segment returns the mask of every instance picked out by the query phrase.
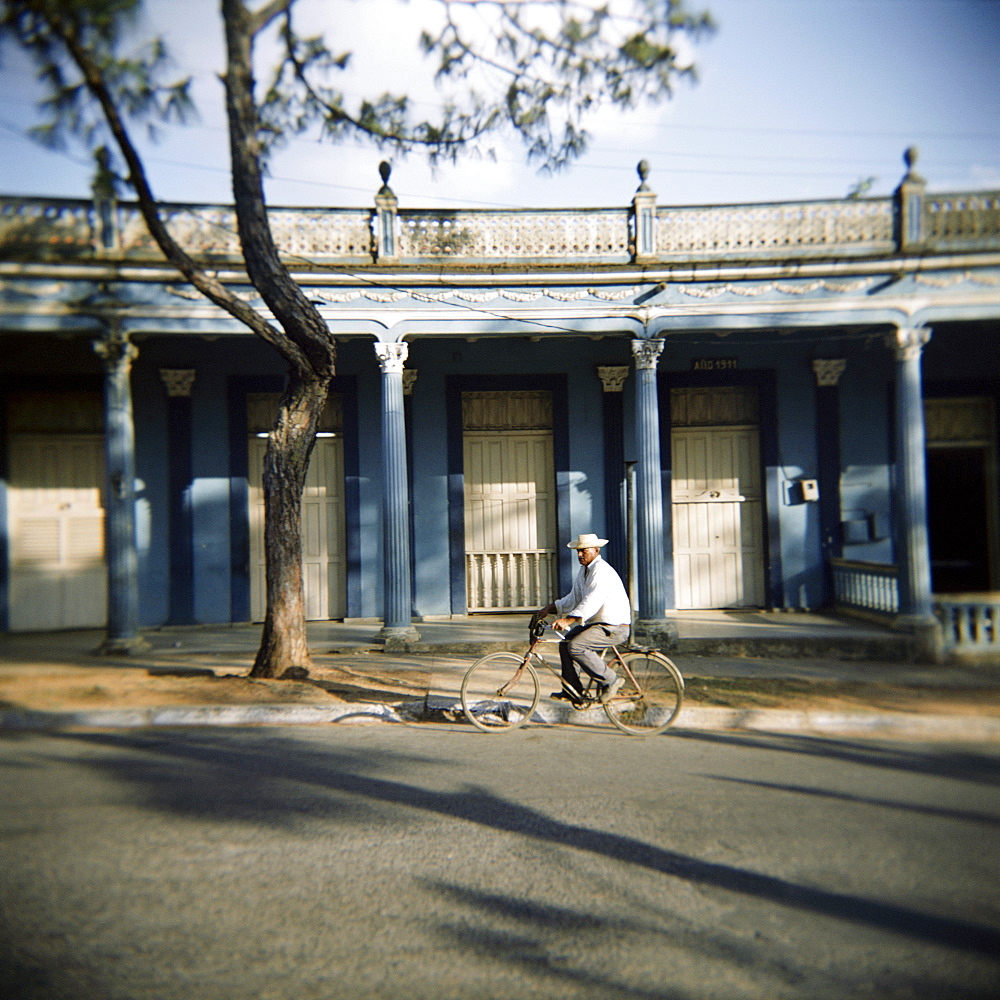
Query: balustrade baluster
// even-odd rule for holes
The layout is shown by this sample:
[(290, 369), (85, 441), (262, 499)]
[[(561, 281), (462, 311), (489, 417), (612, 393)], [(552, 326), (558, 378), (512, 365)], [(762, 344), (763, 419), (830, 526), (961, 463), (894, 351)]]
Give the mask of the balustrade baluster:
[(989, 638), (989, 634), (987, 622), (987, 607), (984, 605), (978, 605), (973, 609), (974, 619), (973, 634), (976, 645), (985, 644)]

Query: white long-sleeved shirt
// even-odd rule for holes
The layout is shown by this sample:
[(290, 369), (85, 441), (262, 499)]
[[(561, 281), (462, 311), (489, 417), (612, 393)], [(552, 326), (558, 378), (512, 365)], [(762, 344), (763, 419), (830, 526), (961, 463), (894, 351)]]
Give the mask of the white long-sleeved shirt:
[(613, 625), (625, 625), (631, 623), (631, 605), (624, 586), (617, 572), (598, 555), (589, 565), (581, 568), (576, 578), (571, 592), (554, 602), (560, 615), (577, 617), (586, 622), (601, 622)]

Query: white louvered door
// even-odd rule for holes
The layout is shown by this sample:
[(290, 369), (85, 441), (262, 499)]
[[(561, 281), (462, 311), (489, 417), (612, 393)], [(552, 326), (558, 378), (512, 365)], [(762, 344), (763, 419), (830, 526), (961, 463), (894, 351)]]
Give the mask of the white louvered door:
[[(307, 474), (302, 503), (302, 535), (304, 596), (307, 620), (328, 620), (342, 618), (346, 613), (346, 581), (343, 441), (342, 437), (320, 437), (315, 443)], [(249, 496), (251, 571), (251, 614), (254, 621), (263, 620), (266, 607), (264, 530), (264, 503), (262, 483), (263, 458), (267, 440), (252, 436), (249, 440)]]
[[(555, 485), (549, 393), (466, 393), (464, 449), (467, 608), (471, 611), (505, 611), (533, 609), (550, 601), (555, 593)], [(520, 425), (550, 425), (536, 429), (526, 429)]]
[(98, 434), (12, 434), (9, 440), (9, 490), (10, 588), (9, 619), (11, 631), (40, 631), (104, 626), (107, 614), (107, 585), (102, 494), (104, 474), (103, 441)]
[[(758, 427), (745, 425), (672, 427), (672, 506), (676, 604), (678, 609), (704, 609), (762, 607), (765, 602), (763, 513)], [(756, 403), (737, 398), (731, 389), (693, 391), (686, 400), (674, 390), (676, 416), (693, 422), (722, 413), (738, 418), (755, 412)]]

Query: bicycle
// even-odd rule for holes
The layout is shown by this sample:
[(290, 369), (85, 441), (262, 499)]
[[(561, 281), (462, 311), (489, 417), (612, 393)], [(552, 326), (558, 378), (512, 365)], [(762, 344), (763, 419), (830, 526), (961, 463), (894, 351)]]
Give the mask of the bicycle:
[(622, 653), (613, 645), (605, 651), (605, 661), (615, 668), (625, 680), (617, 694), (605, 702), (599, 698), (593, 677), (589, 682), (582, 698), (577, 698), (556, 669), (540, 653), (538, 647), (547, 641), (544, 617), (535, 614), (529, 627), (530, 644), (526, 653), (497, 652), (481, 657), (466, 671), (461, 686), (461, 703), (466, 719), (483, 732), (505, 732), (521, 727), (534, 715), (540, 700), (540, 683), (536, 665), (542, 666), (558, 679), (573, 708), (581, 712), (600, 706), (613, 725), (629, 735), (654, 735), (662, 732), (676, 720), (683, 702), (684, 681), (680, 671), (670, 659), (657, 650), (633, 649)]

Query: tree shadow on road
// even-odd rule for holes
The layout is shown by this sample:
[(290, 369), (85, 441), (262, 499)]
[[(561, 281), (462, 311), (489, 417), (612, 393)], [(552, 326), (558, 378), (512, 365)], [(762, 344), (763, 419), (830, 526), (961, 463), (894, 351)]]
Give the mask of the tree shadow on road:
[(712, 780), (800, 795), (832, 799), (842, 802), (854, 804), (871, 805), (880, 808), (911, 812), (921, 815), (953, 820), (966, 821), (992, 826), (1000, 826), (1000, 817), (988, 813), (910, 803), (884, 798), (874, 798), (850, 794), (821, 788), (762, 781), (717, 774), (704, 774), (703, 776)]
[[(116, 752), (73, 760), (142, 787), (147, 805), (180, 815), (240, 819), (283, 824), (293, 815), (304, 813), (343, 820), (388, 806), (432, 814), (613, 860), (705, 888), (714, 889), (903, 936), (962, 952), (994, 957), (1000, 954), (1000, 930), (974, 922), (921, 912), (903, 905), (800, 884), (780, 877), (691, 856), (631, 836), (557, 820), (536, 809), (471, 784), (455, 791), (435, 790), (369, 772), (412, 767), (415, 759), (381, 753), (374, 757), (332, 751), (292, 739), (243, 730), (239, 742), (179, 731), (144, 734), (86, 733), (62, 734), (61, 738)], [(397, 822), (406, 818), (392, 813)]]
[(841, 738), (833, 739), (816, 736), (769, 733), (724, 732), (689, 730), (675, 730), (670, 733), (672, 738), (704, 742), (734, 747), (785, 752), (827, 758), (844, 762), (994, 786), (1000, 785), (1000, 769), (997, 756), (951, 746), (939, 746), (929, 749), (924, 745), (882, 741), (866, 741)]

